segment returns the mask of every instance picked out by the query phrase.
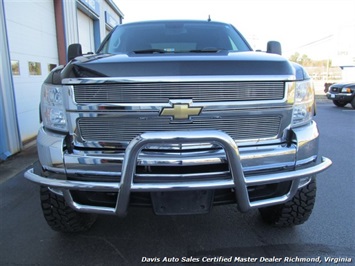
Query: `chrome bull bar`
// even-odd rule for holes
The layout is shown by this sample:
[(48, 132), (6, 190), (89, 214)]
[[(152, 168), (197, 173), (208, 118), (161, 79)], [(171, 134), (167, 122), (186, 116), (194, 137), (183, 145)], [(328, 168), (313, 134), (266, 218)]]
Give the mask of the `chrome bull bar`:
[[(253, 208), (258, 208), (286, 202), (293, 197), (299, 187), (300, 178), (314, 175), (327, 169), (332, 163), (328, 158), (322, 157), (322, 162), (309, 168), (286, 172), (261, 175), (255, 175), (245, 178), (242, 167), (238, 147), (233, 139), (227, 134), (221, 131), (213, 130), (208, 131), (182, 131), (150, 132), (144, 133), (138, 136), (131, 141), (126, 150), (123, 162), (120, 182), (90, 182), (53, 179), (40, 176), (34, 173), (33, 169), (29, 169), (24, 176), (31, 181), (55, 189), (59, 189), (65, 198), (69, 206), (78, 211), (106, 214), (114, 214), (120, 216), (125, 216), (127, 211), (131, 192), (149, 192), (166, 191), (189, 190), (230, 188), (234, 190), (239, 210), (245, 212)], [(229, 166), (231, 178), (224, 180), (158, 183), (134, 183), (135, 170), (139, 154), (145, 147), (155, 144), (186, 144), (188, 143), (209, 143), (218, 145), (224, 149)], [(69, 190), (97, 191), (98, 192), (118, 192), (117, 200), (115, 208), (83, 205), (75, 202), (74, 201)], [(250, 202), (248, 192), (248, 186), (261, 185), (285, 181), (293, 180), (290, 190), (286, 195), (273, 198)]]

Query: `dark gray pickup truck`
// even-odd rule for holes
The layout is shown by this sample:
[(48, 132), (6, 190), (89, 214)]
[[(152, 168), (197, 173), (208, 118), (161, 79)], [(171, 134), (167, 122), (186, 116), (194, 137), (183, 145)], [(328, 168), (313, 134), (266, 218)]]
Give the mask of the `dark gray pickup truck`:
[(339, 107), (345, 107), (349, 102), (354, 110), (355, 108), (355, 83), (349, 83), (343, 82), (345, 83), (338, 83), (332, 84), (326, 94), (327, 98), (333, 101), (334, 105), (338, 106)]
[(95, 54), (82, 55), (80, 44), (74, 44), (68, 47), (68, 63), (53, 70), (43, 84), (41, 96), (41, 125), (37, 139), (39, 162), (25, 173), (26, 178), (40, 185), (41, 205), (48, 224), (55, 230), (65, 232), (76, 232), (89, 229), (98, 214), (111, 214), (124, 217), (130, 206), (149, 206), (157, 215), (200, 214), (209, 212), (213, 205), (236, 204), (242, 213), (258, 208), (265, 222), (278, 226), (289, 226), (301, 224), (309, 218), (314, 205), (316, 193), (316, 175), (330, 166), (332, 162), (327, 158), (318, 156), (319, 133), (313, 118), (315, 111), (314, 91), (310, 77), (301, 66), (290, 62), (281, 56), (281, 45), (277, 42), (268, 42), (267, 52), (255, 52), (240, 33), (230, 24), (207, 21), (153, 21), (119, 25), (109, 34)]

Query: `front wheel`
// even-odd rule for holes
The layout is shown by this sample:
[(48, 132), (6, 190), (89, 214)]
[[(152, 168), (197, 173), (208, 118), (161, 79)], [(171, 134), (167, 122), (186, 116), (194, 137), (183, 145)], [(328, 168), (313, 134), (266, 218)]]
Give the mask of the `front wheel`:
[(355, 96), (354, 96), (351, 102), (351, 105), (354, 110), (355, 108)]
[(70, 233), (80, 232), (87, 231), (93, 225), (96, 220), (96, 215), (92, 214), (82, 213), (77, 212), (68, 206), (64, 198), (52, 192), (46, 187), (41, 187), (40, 192), (41, 205), (44, 216), (48, 224), (53, 230), (61, 232)]
[(347, 102), (342, 101), (338, 100), (333, 100), (334, 105), (336, 105), (338, 107), (343, 107), (347, 105)]
[(312, 176), (310, 183), (306, 186), (299, 189), (293, 198), (289, 201), (283, 204), (268, 207), (260, 208), (259, 210), (264, 221), (269, 224), (274, 226), (281, 227), (289, 227), (302, 224), (307, 221), (311, 214), (315, 203), (316, 193), (316, 178)]

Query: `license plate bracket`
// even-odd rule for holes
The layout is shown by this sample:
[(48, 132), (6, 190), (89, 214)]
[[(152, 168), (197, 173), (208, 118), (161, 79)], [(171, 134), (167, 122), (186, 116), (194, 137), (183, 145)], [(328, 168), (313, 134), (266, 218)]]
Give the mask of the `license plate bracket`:
[(214, 192), (213, 190), (200, 190), (196, 191), (178, 191), (156, 192), (152, 192), (151, 195), (154, 213), (158, 215), (180, 215), (197, 214), (201, 214), (208, 213), (211, 208), (213, 200)]

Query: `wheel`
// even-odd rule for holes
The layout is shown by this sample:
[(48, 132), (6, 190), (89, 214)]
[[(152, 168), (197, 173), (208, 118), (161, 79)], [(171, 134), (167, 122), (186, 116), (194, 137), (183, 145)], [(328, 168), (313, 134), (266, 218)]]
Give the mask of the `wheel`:
[(348, 103), (346, 102), (337, 100), (333, 100), (333, 103), (338, 107), (343, 107)]
[(351, 105), (354, 110), (355, 108), (355, 96), (354, 96), (351, 102)]
[(293, 199), (283, 204), (262, 208), (259, 209), (259, 210), (264, 221), (268, 224), (279, 227), (289, 227), (302, 224), (307, 221), (311, 214), (315, 203), (316, 193), (316, 180), (314, 176), (310, 183), (306, 186), (299, 189)]
[(52, 192), (46, 187), (40, 187), (40, 197), (43, 214), (48, 224), (52, 229), (56, 231), (70, 233), (81, 232), (86, 231), (91, 228), (95, 221), (97, 216), (93, 214), (81, 213), (75, 211), (67, 205), (64, 197), (58, 195)]

